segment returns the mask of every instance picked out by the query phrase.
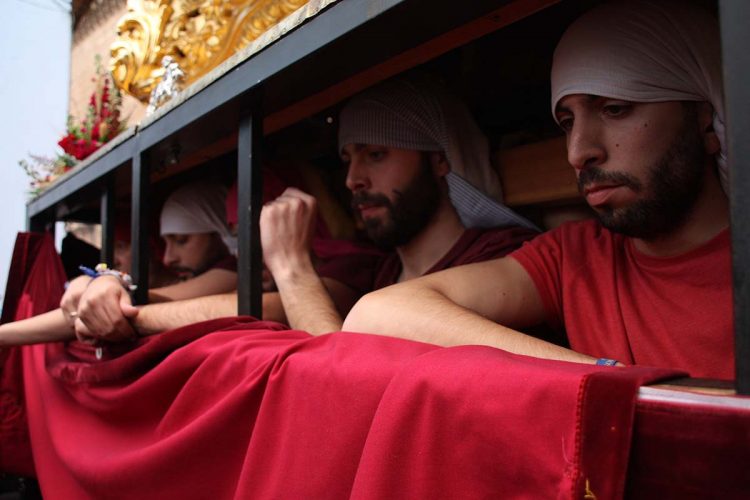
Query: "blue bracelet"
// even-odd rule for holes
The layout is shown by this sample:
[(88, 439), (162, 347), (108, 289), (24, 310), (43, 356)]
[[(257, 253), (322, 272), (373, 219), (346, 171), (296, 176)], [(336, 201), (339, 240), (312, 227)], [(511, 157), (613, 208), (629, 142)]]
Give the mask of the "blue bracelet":
[(604, 358), (601, 358), (597, 359), (595, 364), (601, 366), (614, 366), (618, 363), (616, 360)]
[(92, 269), (82, 265), (79, 265), (79, 270), (84, 274), (92, 278), (94, 278), (98, 276), (98, 272)]

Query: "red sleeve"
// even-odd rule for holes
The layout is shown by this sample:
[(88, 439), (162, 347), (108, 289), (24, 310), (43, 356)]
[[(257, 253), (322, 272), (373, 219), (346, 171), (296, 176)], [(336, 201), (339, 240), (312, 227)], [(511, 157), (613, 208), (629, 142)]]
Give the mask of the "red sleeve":
[[(525, 242), (536, 237), (540, 234), (536, 231), (521, 227), (509, 227), (505, 228), (477, 229), (469, 229), (465, 233), (477, 232), (477, 236), (465, 245), (463, 249), (459, 242), (449, 254), (453, 257), (447, 257), (442, 260), (452, 259), (444, 264), (444, 268), (486, 261), (505, 256), (518, 248)], [(433, 269), (429, 272), (433, 272), (439, 269)], [(460, 255), (454, 255), (460, 251)]]
[(532, 240), (524, 243), (522, 247), (509, 255), (520, 263), (532, 279), (542, 299), (547, 318), (547, 323), (555, 329), (564, 329), (564, 321), (562, 309), (562, 285), (561, 281), (562, 271), (562, 227), (543, 234)]
[(363, 295), (373, 290), (373, 286), (377, 264), (382, 258), (383, 253), (369, 245), (342, 240), (332, 240), (318, 239), (313, 242), (313, 251), (317, 258), (316, 265), (316, 271), (320, 277), (333, 279), (349, 287)]
[(237, 273), (238, 262), (236, 257), (232, 255), (229, 255), (215, 263), (210, 269), (221, 269)]

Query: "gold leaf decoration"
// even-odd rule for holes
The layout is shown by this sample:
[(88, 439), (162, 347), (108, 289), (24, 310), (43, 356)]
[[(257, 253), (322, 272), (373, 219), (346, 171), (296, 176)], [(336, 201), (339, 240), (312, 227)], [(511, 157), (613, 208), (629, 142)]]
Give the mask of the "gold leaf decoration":
[(111, 47), (110, 68), (118, 88), (145, 102), (163, 74), (162, 58), (167, 55), (173, 57), (185, 74), (184, 85), (189, 85), (210, 71), (237, 51), (245, 47), (286, 16), (306, 4), (309, 0), (128, 0), (128, 11), (118, 24), (118, 37)]

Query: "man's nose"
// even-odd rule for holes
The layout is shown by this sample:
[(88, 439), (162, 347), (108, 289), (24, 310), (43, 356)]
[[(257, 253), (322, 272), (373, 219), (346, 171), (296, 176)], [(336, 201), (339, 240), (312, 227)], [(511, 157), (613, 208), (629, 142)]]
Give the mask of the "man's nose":
[(174, 251), (173, 245), (171, 243), (167, 242), (165, 246), (163, 261), (163, 264), (167, 267), (173, 266), (173, 265), (177, 264), (178, 260), (177, 256)]
[(568, 134), (567, 141), (568, 162), (578, 171), (594, 166), (599, 166), (606, 160), (607, 154), (603, 143), (601, 130), (597, 123), (590, 119), (577, 119)]
[(346, 185), (349, 190), (353, 192), (369, 189), (370, 187), (370, 181), (365, 167), (357, 159), (352, 159), (349, 164), (346, 180)]

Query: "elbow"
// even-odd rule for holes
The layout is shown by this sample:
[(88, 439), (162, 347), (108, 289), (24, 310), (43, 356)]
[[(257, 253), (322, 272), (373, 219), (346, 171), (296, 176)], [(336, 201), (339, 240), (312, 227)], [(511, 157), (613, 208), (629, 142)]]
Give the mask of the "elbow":
[(376, 333), (377, 325), (372, 320), (378, 316), (372, 312), (379, 310), (380, 292), (372, 292), (359, 299), (351, 309), (344, 320), (342, 327), (343, 331), (362, 333)]

